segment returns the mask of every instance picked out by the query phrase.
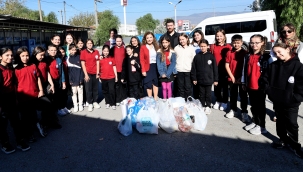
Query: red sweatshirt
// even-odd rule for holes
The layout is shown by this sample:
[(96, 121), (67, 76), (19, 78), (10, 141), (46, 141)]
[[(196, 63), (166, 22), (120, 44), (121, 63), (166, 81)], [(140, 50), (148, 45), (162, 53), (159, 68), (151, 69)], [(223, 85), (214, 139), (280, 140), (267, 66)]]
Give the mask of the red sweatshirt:
[(248, 87), (249, 89), (258, 90), (259, 87), (258, 82), (259, 79), (261, 75), (261, 71), (259, 61), (261, 57), (261, 55), (259, 54), (251, 54), (247, 65), (247, 73)]
[(212, 45), (211, 46), (211, 51), (214, 56), (217, 63), (219, 75), (220, 77), (220, 73), (222, 76), (222, 72), (226, 72), (225, 63), (226, 56), (228, 51), (229, 51), (233, 48), (228, 44), (225, 44), (222, 46), (214, 44)]
[(2, 94), (6, 94), (10, 93), (14, 91), (14, 86), (13, 77), (14, 71), (10, 68), (6, 66), (4, 66), (0, 64), (0, 68), (2, 75), (2, 76), (0, 76), (1, 77), (3, 78), (1, 79), (0, 80), (4, 83), (0, 83), (0, 84), (4, 84), (1, 86), (0, 87), (2, 87), (2, 90), (0, 90), (1, 95)]
[(114, 48), (113, 46), (114, 58), (116, 63), (117, 71), (118, 72), (122, 72), (122, 69), (123, 61), (125, 57), (125, 50), (124, 46), (119, 46), (121, 47), (116, 46)]
[(116, 66), (115, 59), (111, 57), (107, 57), (109, 58), (105, 58), (101, 59), (99, 63), (100, 63), (100, 78), (103, 79), (111, 79), (115, 78), (114, 69), (113, 71), (113, 66)]
[[(237, 52), (238, 51), (232, 50), (228, 51), (226, 59), (226, 63), (229, 63), (229, 65), (231, 72), (235, 78), (236, 81), (241, 79), (242, 75), (243, 66), (245, 55), (248, 53), (245, 50), (241, 49), (241, 50)], [(231, 81), (231, 79), (232, 78), (228, 77), (228, 80)]]
[(38, 69), (41, 75), (40, 77), (42, 84), (43, 84), (47, 83), (48, 79), (48, 74), (49, 68), (47, 64), (48, 63), (43, 62), (39, 62), (38, 67)]
[(97, 60), (99, 59), (100, 55), (98, 50), (93, 50), (93, 52), (90, 52), (86, 49), (85, 49), (81, 51), (80, 58), (81, 61), (85, 61), (85, 65), (87, 73), (90, 74), (95, 75), (97, 72)]

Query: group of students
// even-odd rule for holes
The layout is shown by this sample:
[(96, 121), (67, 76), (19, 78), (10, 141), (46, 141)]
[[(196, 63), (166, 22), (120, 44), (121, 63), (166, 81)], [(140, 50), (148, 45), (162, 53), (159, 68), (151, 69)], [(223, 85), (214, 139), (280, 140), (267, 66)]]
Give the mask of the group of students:
[[(184, 33), (179, 34), (174, 31), (174, 20), (167, 20), (166, 26), (168, 31), (160, 39), (158, 44), (153, 32), (146, 32), (141, 43), (137, 37), (132, 37), (129, 45), (125, 46), (122, 36), (118, 35), (116, 29), (110, 29), (110, 38), (103, 47), (101, 54), (94, 47), (93, 40), (89, 39), (85, 42), (79, 38), (77, 42), (71, 34), (67, 34), (64, 47), (60, 47), (60, 38), (58, 34), (53, 36), (47, 51), (41, 47), (36, 47), (29, 59), (29, 51), (24, 48), (19, 48), (16, 54), (15, 61), (18, 65), (13, 69), (12, 64), (13, 57), (11, 49), (1, 48), (0, 102), (1, 114), (1, 136), (2, 150), (7, 153), (15, 149), (10, 146), (6, 130), (7, 120), (9, 120), (14, 130), (18, 146), (25, 150), (30, 149), (24, 139), (33, 140), (33, 125), (38, 128), (42, 136), (46, 135), (42, 126), (54, 126), (59, 128), (58, 119), (56, 114), (63, 115), (70, 112), (66, 107), (68, 93), (70, 92), (74, 106), (74, 112), (83, 111), (83, 106), (87, 105), (89, 112), (99, 108), (98, 99), (98, 85), (102, 82), (102, 91), (107, 109), (111, 107), (115, 110), (119, 103), (127, 97), (139, 99), (146, 95), (158, 99), (158, 86), (162, 86), (162, 98), (167, 99), (173, 96), (186, 98), (193, 96), (200, 100), (206, 114), (211, 114), (211, 91), (213, 84), (216, 100), (212, 109), (227, 110), (228, 95), (230, 87), (230, 110), (225, 116), (230, 119), (237, 115), (237, 99), (240, 94), (242, 122), (251, 123), (243, 128), (256, 136), (267, 132), (265, 125), (266, 109), (265, 105), (266, 93), (273, 103), (277, 119), (277, 130), (280, 140), (274, 143), (273, 147), (280, 148), (289, 145), (294, 149), (297, 155), (303, 157), (300, 144), (298, 140), (298, 126), (297, 121), (299, 104), (303, 99), (303, 90), (302, 86), (303, 78), (303, 67), (298, 57), (299, 43), (286, 37), (296, 29), (290, 25), (286, 25), (282, 28), (281, 37), (272, 49), (272, 54), (276, 58), (265, 52), (267, 38), (257, 34), (251, 36), (248, 50), (242, 49), (243, 41), (241, 35), (233, 35), (231, 45), (227, 44), (224, 30), (220, 29), (215, 32), (215, 43), (210, 46), (201, 31), (195, 31), (193, 40), (190, 44), (189, 37)], [(247, 109), (248, 100), (247, 93), (249, 97), (253, 122), (250, 122)], [(39, 122), (35, 110), (41, 111), (41, 119)], [(13, 108), (17, 101), (18, 109)]]

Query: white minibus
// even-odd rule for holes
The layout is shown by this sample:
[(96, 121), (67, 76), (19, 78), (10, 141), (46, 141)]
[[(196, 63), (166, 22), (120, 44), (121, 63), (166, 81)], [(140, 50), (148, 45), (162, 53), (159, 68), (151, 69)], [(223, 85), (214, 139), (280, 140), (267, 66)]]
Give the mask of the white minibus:
[(267, 47), (266, 49), (268, 50), (272, 47), (272, 43), (278, 38), (277, 31), (276, 16), (274, 10), (270, 10), (266, 11), (254, 12), (247, 13), (243, 13), (231, 15), (220, 16), (207, 18), (198, 24), (189, 35), (191, 41), (193, 37), (193, 33), (197, 30), (201, 30), (204, 34), (209, 43), (212, 44), (215, 42), (215, 34), (218, 29), (222, 29), (226, 31), (227, 43), (231, 43), (231, 37), (236, 34), (242, 35), (244, 41), (247, 47), (250, 40), (249, 40), (252, 35), (256, 34), (260, 34), (268, 38)]

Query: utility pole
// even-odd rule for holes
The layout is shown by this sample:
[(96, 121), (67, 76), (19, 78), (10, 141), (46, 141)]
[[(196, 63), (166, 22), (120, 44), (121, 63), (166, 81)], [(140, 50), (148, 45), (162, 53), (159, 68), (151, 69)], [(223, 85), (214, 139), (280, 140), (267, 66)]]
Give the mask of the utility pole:
[(64, 11), (60, 10), (61, 11), (57, 11), (61, 13), (61, 22), (63, 25), (63, 17), (62, 12)]
[(67, 2), (63, 1), (64, 5), (64, 23), (66, 26), (66, 11), (65, 6), (66, 8), (66, 3)]
[(39, 13), (40, 17), (40, 21), (43, 21), (42, 17), (41, 6), (40, 0), (38, 0)]
[(95, 25), (97, 26), (95, 26), (97, 30), (99, 24), (98, 23), (98, 15), (97, 6), (97, 2), (102, 3), (102, 1), (100, 0), (94, 0), (95, 14)]

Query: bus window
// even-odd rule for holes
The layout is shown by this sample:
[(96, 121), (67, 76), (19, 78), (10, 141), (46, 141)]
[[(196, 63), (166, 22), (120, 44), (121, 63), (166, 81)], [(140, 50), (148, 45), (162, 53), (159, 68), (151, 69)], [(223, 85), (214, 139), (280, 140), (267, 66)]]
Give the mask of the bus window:
[(205, 31), (205, 35), (215, 35), (216, 31), (220, 29), (224, 29), (224, 24), (216, 24), (214, 25), (206, 25)]
[(277, 32), (277, 23), (275, 17), (273, 20), (274, 32)]
[(259, 20), (257, 21), (251, 21), (245, 22), (241, 22), (241, 33), (252, 32), (259, 32), (263, 31), (267, 28), (266, 21), (267, 20)]
[(199, 27), (195, 29), (189, 34), (189, 38), (193, 38), (193, 35), (196, 30), (201, 30), (202, 32), (202, 27)]
[(224, 29), (226, 34), (235, 33), (240, 33), (240, 22), (236, 22), (238, 23), (226, 23), (225, 25), (225, 29)]

